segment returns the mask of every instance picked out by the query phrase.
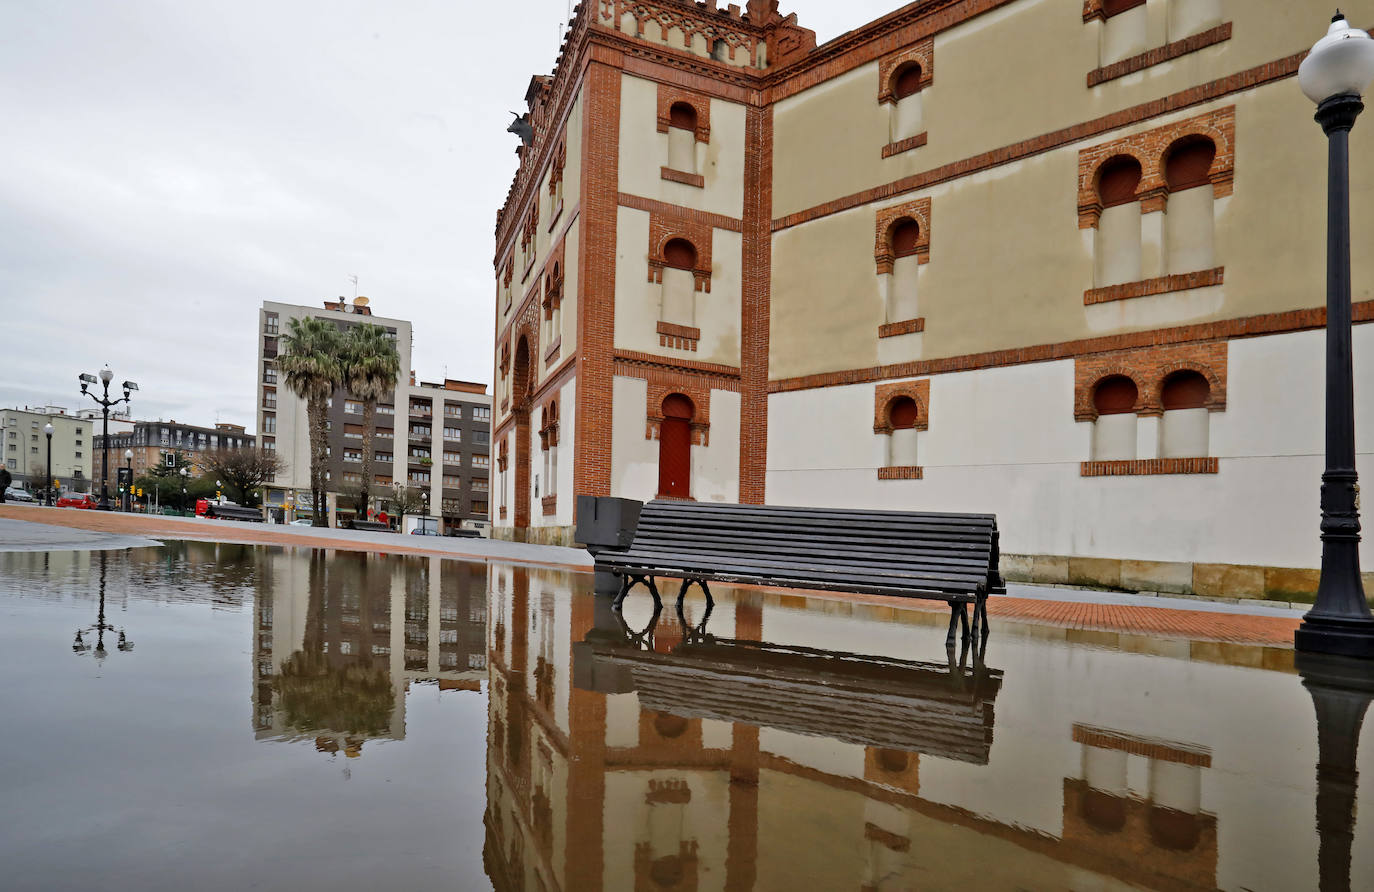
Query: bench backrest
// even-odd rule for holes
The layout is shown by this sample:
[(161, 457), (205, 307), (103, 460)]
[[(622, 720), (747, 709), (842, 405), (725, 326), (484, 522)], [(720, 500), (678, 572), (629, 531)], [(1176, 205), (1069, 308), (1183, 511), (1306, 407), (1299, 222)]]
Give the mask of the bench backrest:
[(1000, 586), (996, 519), (994, 515), (906, 512), (703, 503), (656, 500), (643, 506), (627, 558), (663, 565), (680, 564), (702, 568), (719, 566), (722, 575), (754, 576), (802, 582), (848, 574), (871, 582), (893, 574), (892, 587), (918, 587), (916, 579), (951, 590), (994, 589)]

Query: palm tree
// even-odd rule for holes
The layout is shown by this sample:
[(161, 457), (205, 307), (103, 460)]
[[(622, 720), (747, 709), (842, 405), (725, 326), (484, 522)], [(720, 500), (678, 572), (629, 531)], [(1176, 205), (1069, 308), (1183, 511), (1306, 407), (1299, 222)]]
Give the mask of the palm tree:
[(282, 338), (283, 349), (278, 358), (278, 365), (285, 382), (298, 397), (306, 400), (310, 432), (311, 458), (310, 476), (313, 506), (313, 526), (327, 526), (325, 495), (326, 435), (327, 402), (342, 382), (341, 335), (336, 326), (327, 321), (310, 317), (290, 319), (286, 333)]
[(394, 391), (396, 380), (400, 370), (400, 358), (394, 341), (382, 327), (372, 324), (360, 324), (349, 329), (343, 340), (343, 382), (350, 394), (363, 402), (363, 436), (362, 479), (360, 503), (357, 507), (359, 517), (366, 519), (373, 482), (373, 446), (374, 424), (377, 403), (380, 398)]

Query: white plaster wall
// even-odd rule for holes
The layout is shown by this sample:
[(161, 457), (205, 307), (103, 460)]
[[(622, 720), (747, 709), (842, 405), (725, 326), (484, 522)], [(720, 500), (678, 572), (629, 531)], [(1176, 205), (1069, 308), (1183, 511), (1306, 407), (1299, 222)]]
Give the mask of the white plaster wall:
[(737, 218), (743, 215), (744, 152), (745, 140), (745, 110), (743, 106), (712, 98), (710, 106), (710, 142), (696, 145), (696, 172), (704, 176), (704, 189), (661, 179), (661, 168), (669, 165), (670, 134), (657, 131), (657, 83), (626, 74), (621, 77), (619, 191), (656, 200)]
[(710, 395), (710, 428), (709, 446), (692, 446), (692, 470), (691, 495), (699, 501), (738, 502), (740, 415), (740, 394), (731, 391), (711, 390)]
[(647, 395), (647, 384), (644, 380), (617, 376), (613, 378), (612, 413), (611, 495), (642, 500), (652, 499), (657, 492), (658, 478), (657, 459), (659, 442), (645, 438)]
[[(1324, 332), (1312, 332), (1230, 341), (1227, 410), (1209, 414), (1210, 454), (1221, 458), (1219, 474), (1084, 478), (1078, 464), (1090, 457), (1092, 423), (1073, 421), (1073, 361), (1062, 361), (931, 377), (930, 431), (923, 432), (920, 447), (923, 481), (877, 481), (872, 431), (873, 383), (779, 394), (770, 396), (767, 500), (772, 503), (998, 513), (1004, 552), (1307, 567), (1319, 565), (1318, 484), (1323, 463)], [(1374, 474), (1374, 384), (1374, 324), (1355, 326), (1357, 442), (1363, 474)], [(1368, 536), (1361, 547), (1365, 566), (1374, 566), (1374, 546)]]

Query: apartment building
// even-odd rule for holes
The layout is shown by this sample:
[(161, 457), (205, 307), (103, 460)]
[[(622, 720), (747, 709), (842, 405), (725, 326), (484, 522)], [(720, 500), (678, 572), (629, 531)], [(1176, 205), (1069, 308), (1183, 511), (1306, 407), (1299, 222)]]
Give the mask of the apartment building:
[[(245, 426), (219, 422), (211, 427), (186, 424), (174, 420), (135, 421), (131, 430), (110, 434), (110, 475), (114, 478), (114, 469), (126, 465), (125, 452), (133, 452), (130, 461), (136, 478), (156, 467), (175, 467), (179, 460), (177, 456), (184, 456), (184, 462), (194, 476), (200, 476), (205, 472), (199, 460), (200, 453), (222, 449), (229, 450), (255, 447), (256, 438), (246, 432)], [(100, 464), (99, 452), (105, 439), (99, 434), (94, 437), (97, 457), (94, 466), (98, 477)]]
[[(435, 383), (417, 381), (411, 369), (412, 323), (375, 315), (367, 298), (325, 302), (321, 308), (264, 301), (259, 314), (258, 429), (262, 449), (277, 451), (286, 468), (268, 488), (268, 504), (282, 520), (306, 514), (310, 506), (310, 441), (305, 401), (292, 392), (279, 375), (276, 359), (290, 319), (312, 317), (329, 321), (343, 330), (362, 323), (379, 325), (395, 340), (401, 367), (394, 389), (378, 401), (371, 436), (378, 508), (395, 514), (387, 493), (396, 484), (418, 488), (427, 499), (423, 513), (408, 520), (406, 531), (421, 523), (443, 534), (462, 526), (482, 525), (488, 519), (491, 399), (484, 384), (448, 379)], [(351, 495), (361, 486), (363, 450), (366, 439), (362, 402), (341, 389), (329, 400), (327, 419), (327, 481), (330, 515), (334, 523), (351, 519), (356, 513)]]
[[(1323, 426), (1326, 140), (1296, 82), (1297, 65), (1331, 20), (1328, 4), (1269, 0), (1000, 0), (908, 3), (825, 44), (768, 0), (726, 7), (678, 0), (609, 0), (579, 6), (553, 71), (523, 84), (532, 134), (495, 227), (495, 535), (558, 543), (570, 539), (575, 495), (998, 513), (1007, 577), (1155, 590), (1285, 597), (1315, 588)], [(1374, 328), (1374, 257), (1355, 252), (1356, 439), (1368, 464), (1374, 426)], [(1351, 132), (1353, 239), (1374, 235), (1374, 126), (1363, 120)]]
[[(97, 424), (71, 413), (60, 407), (0, 408), (0, 454), (13, 479), (12, 485), (32, 490), (41, 488), (44, 471), (58, 480), (63, 490), (89, 491), (94, 449), (93, 431)], [(51, 468), (48, 467), (48, 441), (45, 431), (48, 424), (53, 426)]]

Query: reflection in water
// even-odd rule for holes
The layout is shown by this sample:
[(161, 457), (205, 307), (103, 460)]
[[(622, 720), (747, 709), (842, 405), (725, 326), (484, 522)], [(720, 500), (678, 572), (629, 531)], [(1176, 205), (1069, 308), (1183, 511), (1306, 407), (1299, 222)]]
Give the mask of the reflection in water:
[(75, 634), (72, 648), (75, 653), (82, 654), (92, 651), (92, 645), (86, 642), (84, 636), (94, 633), (96, 637), (93, 654), (98, 661), (103, 661), (107, 654), (104, 642), (105, 631), (117, 632), (117, 649), (122, 652), (132, 651), (134, 646), (127, 638), (125, 630), (106, 623), (106, 597), (108, 552), (101, 550), (99, 554), (98, 604), (97, 621), (93, 626), (78, 629)]
[(431, 558), (391, 557), (348, 552), (333, 554), (310, 552), (309, 557), (275, 567), (260, 577), (256, 604), (254, 718), (258, 739), (313, 739), (318, 751), (358, 757), (366, 739), (405, 739), (405, 693), (411, 683), (435, 684), (442, 690), (478, 690), (485, 675), (486, 577), (483, 567)]

